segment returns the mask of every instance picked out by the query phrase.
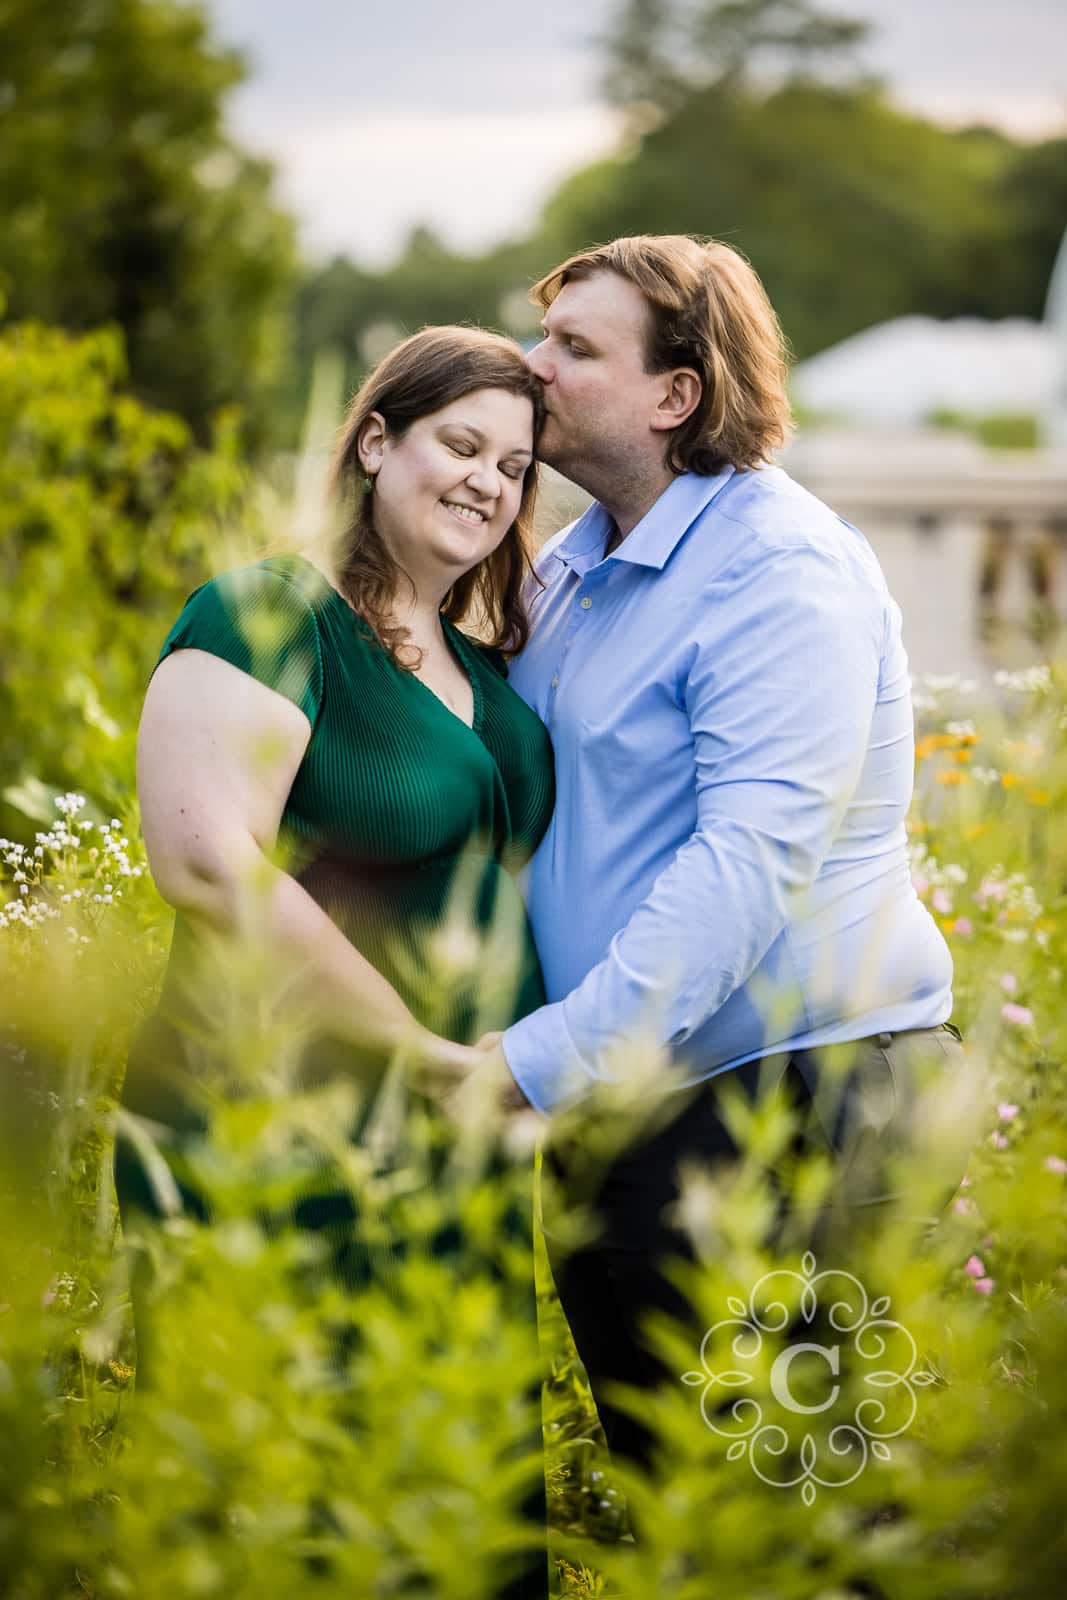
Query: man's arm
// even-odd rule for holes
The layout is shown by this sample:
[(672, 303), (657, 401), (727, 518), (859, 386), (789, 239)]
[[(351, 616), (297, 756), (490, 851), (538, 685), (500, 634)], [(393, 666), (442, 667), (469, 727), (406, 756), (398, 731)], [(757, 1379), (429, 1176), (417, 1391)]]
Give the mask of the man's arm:
[(877, 690), (886, 614), (877, 590), (859, 583), (832, 558), (806, 547), (767, 553), (759, 562), (718, 578), (703, 597), (707, 624), (696, 646), (684, 693), (696, 756), (697, 822), (694, 831), (614, 938), (606, 956), (564, 1000), (544, 1007), (508, 1029), (502, 1045), (513, 1075), (530, 1102), (542, 1111), (579, 1094), (605, 1073), (605, 1058), (611, 1047), (655, 1021), (661, 1043), (681, 1045), (746, 981), (787, 921), (792, 899), (814, 881), (855, 787), (865, 755)]

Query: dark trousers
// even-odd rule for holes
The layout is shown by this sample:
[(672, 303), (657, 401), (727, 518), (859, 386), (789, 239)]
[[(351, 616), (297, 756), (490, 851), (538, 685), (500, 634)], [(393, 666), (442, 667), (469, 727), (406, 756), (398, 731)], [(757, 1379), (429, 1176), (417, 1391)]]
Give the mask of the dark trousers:
[[(545, 1234), (555, 1282), (613, 1454), (648, 1468), (656, 1441), (647, 1427), (614, 1403), (610, 1390), (616, 1383), (646, 1391), (676, 1379), (649, 1348), (644, 1331), (649, 1313), (662, 1312), (686, 1325), (693, 1318), (691, 1308), (668, 1274), (671, 1262), (696, 1260), (692, 1242), (675, 1217), (680, 1167), (712, 1169), (735, 1158), (739, 1152), (722, 1116), (722, 1092), (727, 1085), (753, 1101), (770, 1094), (782, 1095), (793, 1112), (796, 1131), (790, 1157), (817, 1149), (833, 1157), (835, 1187), (822, 1221), (825, 1228), (859, 1229), (873, 1208), (897, 1198), (892, 1194), (886, 1165), (907, 1143), (921, 1092), (941, 1072), (961, 1067), (962, 1053), (957, 1029), (941, 1027), (880, 1035), (843, 1046), (764, 1057), (672, 1097), (679, 1104), (658, 1107), (655, 1132), (643, 1136), (598, 1168), (578, 1133), (546, 1154)], [(592, 1238), (576, 1248), (564, 1248), (569, 1212), (582, 1211), (592, 1221)], [(959, 1151), (946, 1153), (940, 1204), (947, 1204), (964, 1173)], [(789, 1216), (788, 1186), (778, 1188), (781, 1225)], [(701, 1333), (694, 1326), (695, 1354)]]

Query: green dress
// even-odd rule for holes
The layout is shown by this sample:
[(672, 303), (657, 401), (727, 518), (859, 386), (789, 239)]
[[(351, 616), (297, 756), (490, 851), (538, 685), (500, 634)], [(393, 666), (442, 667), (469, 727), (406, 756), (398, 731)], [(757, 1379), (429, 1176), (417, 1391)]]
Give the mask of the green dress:
[[(554, 798), (552, 753), (545, 725), (508, 686), (503, 659), (444, 621), (446, 635), (473, 688), (474, 718), (470, 728), (413, 674), (398, 667), (316, 567), (300, 557), (272, 558), (213, 580), (194, 592), (164, 643), (160, 659), (181, 648), (195, 648), (219, 656), (283, 694), (308, 715), (312, 734), (281, 818), (280, 844), (291, 855), (291, 872), (357, 947), (395, 987), (418, 1019), (444, 1036), (468, 1043), (488, 1028), (504, 1028), (545, 1001), (540, 970), (514, 873), (527, 861), (547, 828)], [(161, 1009), (168, 1018), (203, 1036), (216, 1009), (199, 973), (194, 989), (185, 980), (195, 968), (193, 931), (178, 916)], [(480, 957), (464, 935), (470, 928), (490, 936)]]
[[(418, 1020), (444, 1036), (471, 1043), (486, 1029), (505, 1027), (545, 1001), (540, 970), (515, 874), (529, 858), (547, 829), (554, 799), (553, 757), (546, 727), (507, 684), (504, 659), (443, 620), (447, 638), (473, 689), (474, 717), (470, 728), (413, 674), (398, 667), (336, 590), (310, 561), (278, 556), (216, 578), (194, 591), (164, 643), (160, 659), (187, 647), (217, 655), (287, 697), (307, 715), (312, 734), (284, 808), (279, 837), (288, 869), (359, 950), (393, 984)], [(122, 1099), (128, 1109), (196, 1138), (203, 1116), (181, 1087), (227, 1004), (198, 955), (195, 931), (179, 914), (159, 1007), (133, 1041)], [(362, 1250), (343, 1248), (355, 1220), (349, 1197), (327, 1187), (299, 1208), (294, 1221), (334, 1235), (337, 1271), (357, 1287), (369, 1270)], [(120, 1137), (115, 1150), (116, 1183), (123, 1219), (159, 1212), (136, 1152)], [(364, 1084), (386, 1063), (360, 1060), (353, 1045), (323, 1037), (312, 1042), (308, 1067), (313, 1077), (354, 1070)], [(531, 1564), (508, 1592), (532, 1597), (544, 1594), (544, 1560)], [(176, 1169), (187, 1210), (204, 1217), (207, 1208), (182, 1179), (179, 1138)], [(532, 1256), (527, 1314), (534, 1309)], [(532, 1217), (519, 1223), (530, 1244)], [(544, 1520), (541, 1496), (529, 1512)]]

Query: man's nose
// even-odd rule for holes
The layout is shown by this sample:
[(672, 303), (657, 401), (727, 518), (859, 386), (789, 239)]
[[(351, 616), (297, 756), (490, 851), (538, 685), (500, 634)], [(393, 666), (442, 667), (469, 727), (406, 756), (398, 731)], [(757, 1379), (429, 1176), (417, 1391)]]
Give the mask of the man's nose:
[(547, 348), (549, 341), (544, 339), (526, 354), (527, 365), (537, 378), (543, 383), (551, 382), (552, 370)]

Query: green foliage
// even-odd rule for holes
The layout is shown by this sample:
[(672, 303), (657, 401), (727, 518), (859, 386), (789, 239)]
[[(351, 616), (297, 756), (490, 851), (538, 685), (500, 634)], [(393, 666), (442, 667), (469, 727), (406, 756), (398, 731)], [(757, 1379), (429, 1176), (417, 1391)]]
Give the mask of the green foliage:
[[(107, 1127), (129, 1032), (160, 971), (166, 923), (133, 832), (62, 796), (55, 821), (30, 845), (0, 845), (0, 991), (5, 995), (0, 1166), (0, 1431), (0, 1570), (18, 1598), (313, 1594), (488, 1596), (496, 1562), (531, 1536), (516, 1507), (533, 1470), (527, 1388), (536, 1360), (510, 1218), (529, 1204), (528, 1152), (491, 1162), (476, 1130), (445, 1146), (411, 1100), (393, 1154), (349, 1143), (355, 1087), (300, 1088), (278, 1070), (213, 1103), (208, 1130), (189, 1158), (218, 1219), (206, 1228), (175, 1216), (140, 1234), (152, 1266), (152, 1382), (136, 1387), (123, 1256), (115, 1254)], [(696, 1377), (636, 1403), (664, 1438), (663, 1472), (647, 1482), (609, 1465), (564, 1324), (540, 1262), (547, 1474), (559, 1582), (565, 1595), (705, 1596), (791, 1595), (808, 1600), (871, 1592), (940, 1600), (1045, 1600), (1063, 1566), (1062, 1499), (1067, 1486), (1067, 1042), (1061, 992), (1067, 948), (1067, 846), (1052, 822), (1067, 800), (1067, 679), (1038, 668), (999, 680), (993, 705), (944, 680), (920, 689), (917, 798), (910, 822), (914, 884), (954, 948), (957, 1016), (967, 1035), (966, 1069), (924, 1098), (914, 1157), (898, 1173), (911, 1203), (885, 1215), (818, 1264), (849, 1270), (916, 1342), (916, 1415), (850, 1483), (841, 1461), (824, 1456), (812, 1499), (760, 1477), (701, 1414), (702, 1354), (668, 1325), (657, 1332), (673, 1370)], [(689, 1289), (709, 1328), (768, 1271), (799, 1292), (807, 1213), (825, 1180), (817, 1166), (797, 1176), (801, 1224), (773, 1250), (766, 1245), (767, 1169), (790, 1132), (779, 1107), (734, 1114), (743, 1159), (727, 1171), (688, 1180), (682, 1210), (701, 1257)], [(356, 1199), (357, 1233), (380, 1266), (361, 1284), (336, 1279), (316, 1237), (284, 1226), (294, 1196), (324, 1170)], [(932, 1230), (924, 1197), (950, 1140), (974, 1145), (964, 1187)], [(582, 1133), (593, 1152), (617, 1106), (591, 1112)], [(751, 1391), (768, 1407), (771, 1337)], [(847, 1420), (858, 1395), (847, 1383), (828, 1424)], [(767, 1478), (798, 1476), (788, 1456), (763, 1461)], [(443, 1229), (461, 1242), (444, 1258), (433, 1248)], [(625, 1539), (624, 1491), (642, 1537)], [(884, 1395), (900, 1421), (904, 1390)]]
[(168, 0), (67, 0), (49, 9), (47, 27), (34, 0), (0, 0), (0, 213), (0, 287), (12, 318), (38, 317), (77, 331), (114, 322), (125, 333), (134, 390), (147, 403), (178, 412), (204, 439), (219, 408), (240, 404), (254, 433), (265, 424), (264, 404), (278, 383), (286, 356), (288, 299), (294, 270), (292, 228), (272, 204), (270, 168), (236, 149), (222, 130), (222, 101), (245, 73), (239, 58), (210, 44), (202, 6)]
[(978, 416), (948, 408), (939, 408), (932, 413), (928, 420), (930, 426), (967, 433), (987, 449), (1036, 449), (1039, 437), (1038, 419), (1034, 415), (1008, 413)]
[(797, 357), (806, 357), (877, 322), (905, 314), (1040, 317), (1056, 249), (1067, 221), (1067, 163), (1063, 138), (1023, 146), (989, 127), (951, 130), (895, 106), (879, 87), (841, 74), (837, 58), (858, 39), (858, 23), (778, 0), (682, 7), (665, 0), (632, 0), (603, 44), (612, 94), (631, 109), (630, 129), (616, 154), (575, 171), (555, 191), (527, 235), (474, 259), (447, 250), (425, 230), (416, 229), (402, 258), (388, 272), (370, 273), (341, 258), (307, 277), (299, 301), (299, 364), (305, 380), (315, 352), (328, 344), (345, 352), (350, 384), (390, 337), (436, 320), (475, 320), (530, 337), (537, 327), (522, 291), (559, 260), (592, 243), (630, 232), (688, 232), (726, 239), (745, 251), (768, 288)]
[(991, 290), (971, 277), (971, 259), (978, 242), (1004, 226), (990, 206), (990, 188), (1000, 180), (1009, 145), (989, 133), (953, 134), (893, 107), (875, 90), (839, 89), (797, 81), (766, 95), (720, 86), (692, 95), (667, 122), (647, 135), (632, 158), (588, 169), (563, 186), (545, 210), (544, 229), (556, 249), (567, 250), (576, 239), (646, 231), (709, 234), (739, 245), (758, 269), (798, 357), (809, 355), (880, 320), (918, 311), (939, 315), (982, 310), (977, 302)]
[(788, 78), (811, 76), (813, 68), (823, 77), (871, 31), (869, 23), (818, 9), (807, 0), (700, 0), (695, 4), (666, 0), (624, 0), (614, 26), (603, 40), (606, 58), (604, 86), (609, 98), (639, 114), (676, 112), (691, 94), (770, 71)]
[(0, 331), (0, 626), (5, 646), (0, 665), (0, 779), (5, 789), (31, 777), (59, 789), (79, 787), (89, 771), (101, 802), (112, 807), (132, 789), (134, 735), (143, 690), (163, 636), (188, 592), (225, 558), (224, 543), (247, 494), (248, 480), (237, 456), (233, 429), (223, 429), (212, 452), (197, 448), (184, 421), (147, 410), (123, 391), (124, 365), (121, 337), (111, 330), (76, 338), (32, 323)]

